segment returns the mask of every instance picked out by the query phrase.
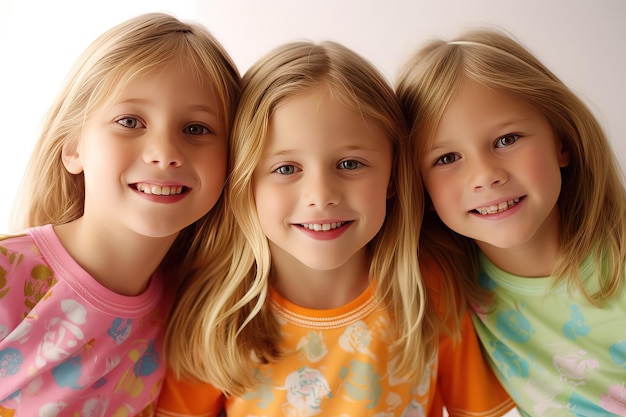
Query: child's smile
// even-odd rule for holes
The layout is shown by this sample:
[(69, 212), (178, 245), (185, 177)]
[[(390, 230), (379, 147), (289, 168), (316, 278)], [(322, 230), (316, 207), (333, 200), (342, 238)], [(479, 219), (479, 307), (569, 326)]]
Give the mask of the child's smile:
[(74, 154), (67, 152), (68, 169), (85, 173), (85, 224), (106, 224), (108, 228), (119, 227), (119, 233), (133, 232), (146, 237), (161, 237), (173, 235), (205, 214), (215, 203), (221, 193), (226, 176), (226, 158), (227, 140), (219, 123), (220, 113), (215, 96), (209, 89), (203, 88), (177, 64), (169, 64), (164, 67), (152, 70), (131, 80), (114, 100), (103, 103), (88, 119)]
[(512, 208), (518, 204), (524, 197), (519, 197), (521, 198), (516, 198), (508, 200), (503, 201), (496, 204), (491, 204), (487, 206), (483, 207), (479, 207), (471, 211), (477, 213), (481, 215), (487, 215), (499, 213), (506, 211)]
[(503, 258), (541, 252), (548, 246), (558, 245), (558, 200), (561, 188), (561, 168), (568, 164), (568, 154), (561, 149), (562, 145), (545, 117), (525, 100), (502, 93), (466, 79), (461, 84), (444, 112), (429, 149), (423, 155), (420, 167), (425, 185), (437, 213), (443, 222), (455, 232), (474, 239), (482, 250), (492, 259), (499, 252)]
[(271, 247), (281, 248), (281, 251), (272, 250), (272, 262), (275, 267), (284, 261), (283, 257), (316, 271), (337, 271), (352, 262), (366, 262), (365, 253), (367, 243), (376, 235), (385, 220), (387, 193), (391, 171), (392, 151), (390, 142), (380, 127), (363, 119), (361, 115), (333, 99), (324, 85), (288, 99), (277, 107), (270, 120), (267, 142), (261, 159), (254, 173), (254, 190), (258, 215)]

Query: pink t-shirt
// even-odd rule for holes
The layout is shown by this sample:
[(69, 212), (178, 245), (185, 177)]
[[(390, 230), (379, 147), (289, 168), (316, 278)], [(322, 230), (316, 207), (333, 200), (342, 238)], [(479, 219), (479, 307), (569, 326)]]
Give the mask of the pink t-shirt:
[(62, 246), (52, 227), (48, 225), (30, 229), (24, 235), (0, 238), (0, 416), (131, 416), (153, 406), (160, 390), (165, 370), (165, 362), (161, 354), (164, 332), (164, 321), (169, 307), (161, 279), (153, 277), (146, 291), (137, 296), (124, 296), (113, 292), (102, 286), (77, 264)]

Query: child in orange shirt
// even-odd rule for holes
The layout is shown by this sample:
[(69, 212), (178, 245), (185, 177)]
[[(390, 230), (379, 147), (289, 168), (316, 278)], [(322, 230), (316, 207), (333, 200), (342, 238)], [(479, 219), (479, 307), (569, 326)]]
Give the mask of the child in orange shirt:
[[(227, 277), (194, 281), (184, 291), (173, 314), (167, 343), (172, 372), (167, 376), (157, 413), (161, 416), (217, 416), (223, 408), (229, 416), (441, 415), (443, 402), (452, 416), (496, 416), (508, 410), (512, 405), (483, 361), (468, 318), (459, 316), (453, 306), (454, 286), (429, 273), (437, 288), (422, 281), (417, 254), (423, 203), (415, 185), (404, 119), (392, 88), (371, 64), (347, 48), (329, 41), (318, 45), (304, 42), (282, 45), (255, 64), (244, 77), (244, 88), (234, 127), (227, 200), (241, 228), (231, 237), (238, 254)], [(456, 346), (449, 340), (438, 343), (444, 319), (463, 337)], [(440, 291), (442, 314), (429, 296), (434, 290)]]

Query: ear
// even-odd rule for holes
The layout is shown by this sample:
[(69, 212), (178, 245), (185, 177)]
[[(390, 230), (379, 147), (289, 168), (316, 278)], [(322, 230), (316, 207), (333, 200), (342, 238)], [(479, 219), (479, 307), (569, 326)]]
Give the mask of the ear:
[(63, 144), (61, 157), (66, 170), (72, 174), (80, 174), (83, 170), (82, 162), (79, 151), (76, 141), (72, 140), (65, 140), (67, 141)]
[(558, 139), (556, 142), (557, 159), (558, 159), (560, 169), (561, 168), (563, 168), (569, 165), (570, 161), (570, 153), (569, 151), (564, 144), (562, 140)]

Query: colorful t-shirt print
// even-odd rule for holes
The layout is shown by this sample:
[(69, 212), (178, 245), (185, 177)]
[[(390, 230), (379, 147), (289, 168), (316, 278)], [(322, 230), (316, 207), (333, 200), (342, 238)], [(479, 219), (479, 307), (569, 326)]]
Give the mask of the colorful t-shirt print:
[(161, 278), (154, 276), (145, 293), (132, 297), (114, 293), (102, 286), (84, 271), (63, 248), (52, 225), (29, 229), (26, 234), (1, 238), (0, 243), (0, 416), (25, 416), (117, 417), (138, 415), (144, 409), (153, 411), (165, 372), (164, 359), (161, 355), (165, 318), (169, 304), (165, 301)]
[(423, 371), (421, 380), (416, 382), (393, 374), (390, 364), (392, 359), (388, 348), (393, 339), (390, 316), (375, 299), (373, 286), (342, 308), (327, 310), (306, 309), (289, 302), (274, 290), (270, 291), (270, 304), (279, 322), (283, 339), (281, 345), (284, 352), (292, 352), (277, 364), (261, 365), (251, 370), (261, 383), (241, 397), (225, 397), (211, 385), (176, 380), (172, 373), (167, 375), (157, 409), (157, 417), (200, 417), (219, 416), (223, 412), (230, 417), (361, 416), (396, 417), (441, 416), (444, 404), (452, 417), (500, 416), (513, 407), (512, 403), (484, 361), (468, 314), (463, 323), (463, 342), (455, 344), (448, 340), (440, 344), (439, 359), (434, 358)]
[[(482, 286), (495, 292), (494, 304), (477, 309), (474, 322), (478, 334), (493, 367), (504, 386), (517, 404), (522, 415), (529, 416), (597, 417), (604, 416), (626, 416), (626, 288), (623, 287), (620, 294), (599, 307), (592, 306), (581, 293), (564, 285), (553, 288), (554, 277), (524, 278), (505, 273), (482, 255), (480, 282)], [(593, 292), (597, 287), (597, 273), (589, 257), (580, 268), (584, 283)]]

